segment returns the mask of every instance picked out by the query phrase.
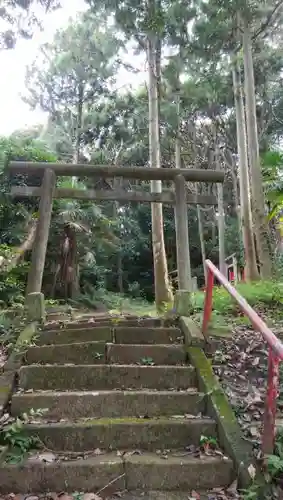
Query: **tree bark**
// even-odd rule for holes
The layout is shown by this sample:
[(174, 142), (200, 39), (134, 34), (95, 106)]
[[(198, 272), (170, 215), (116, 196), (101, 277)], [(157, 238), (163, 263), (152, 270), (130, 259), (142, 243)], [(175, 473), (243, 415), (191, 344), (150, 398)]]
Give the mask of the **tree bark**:
[(256, 257), (253, 234), (252, 218), (249, 191), (249, 177), (246, 138), (246, 128), (241, 79), (238, 60), (236, 59), (233, 64), (233, 84), (236, 118), (237, 140), (237, 145), (239, 161), (240, 196), (240, 202), (242, 224), (243, 242), (246, 265), (245, 274), (247, 280), (255, 280), (259, 279), (258, 269), (256, 263)]
[(240, 240), (242, 239), (242, 229), (241, 214), (241, 210), (239, 197), (238, 190), (238, 181), (237, 172), (236, 172), (234, 163), (231, 163), (231, 172), (233, 187), (234, 192), (235, 212), (237, 216), (238, 228), (238, 232)]
[[(154, 271), (155, 300), (157, 309), (161, 311), (166, 303), (172, 302), (173, 298), (172, 293), (170, 289), (164, 239), (163, 222), (163, 215), (162, 204), (158, 203), (152, 203), (151, 207), (152, 221), (152, 241), (153, 249)], [(149, 124), (149, 154), (150, 166), (154, 168), (161, 167), (158, 111), (159, 107), (158, 90), (158, 80), (156, 59), (158, 43), (157, 37), (153, 31), (149, 31), (147, 38), (148, 77)], [(151, 181), (151, 192), (162, 192), (162, 185), (161, 181)], [(155, 0), (148, 0), (149, 17), (153, 21), (155, 13)]]
[[(188, 229), (188, 221), (187, 206), (184, 207), (186, 196), (186, 180), (181, 176), (177, 176), (175, 182), (176, 203), (175, 204), (175, 221), (176, 239), (177, 261), (178, 277), (179, 289), (182, 289), (192, 291), (192, 282), (190, 258), (189, 238)], [(176, 118), (177, 122), (175, 142), (175, 166), (178, 170), (182, 166), (181, 161), (180, 127), (180, 93), (179, 70), (177, 75), (176, 100)], [(182, 199), (179, 198), (181, 195)]]
[(176, 243), (177, 257), (178, 285), (179, 290), (192, 291), (191, 266), (190, 267), (189, 249), (188, 220), (187, 206), (185, 202), (186, 184), (185, 179), (181, 176), (177, 176), (175, 180), (176, 203), (175, 210)]
[(10, 259), (6, 259), (0, 255), (0, 269), (8, 273), (16, 266), (27, 251), (31, 250), (35, 239), (36, 229), (36, 221), (32, 220), (30, 228), (27, 237), (23, 243), (14, 251), (15, 255)]
[[(226, 277), (225, 251), (225, 220), (224, 205), (223, 188), (223, 184), (218, 183), (217, 186), (218, 213), (218, 234), (219, 256), (219, 268), (222, 274)], [(217, 142), (217, 135), (215, 131), (215, 164), (216, 170), (221, 170), (220, 165), (219, 150)]]
[(261, 276), (265, 279), (270, 279), (272, 275), (272, 265), (269, 233), (268, 226), (265, 215), (265, 206), (262, 176), (260, 164), (258, 134), (257, 127), (254, 74), (252, 50), (252, 41), (249, 27), (246, 21), (243, 21), (243, 53), (244, 63), (245, 85), (246, 113), (248, 154), (250, 171), (252, 202), (252, 210), (255, 233), (257, 250), (260, 263)]
[(76, 125), (75, 144), (74, 152), (73, 161), (74, 164), (78, 164), (80, 161), (80, 152), (81, 148), (80, 144), (81, 140), (82, 125), (83, 107), (84, 86), (82, 82), (79, 82), (78, 87), (78, 91), (77, 112), (77, 121)]
[(197, 205), (197, 211), (198, 225), (200, 242), (202, 259), (204, 275), (205, 280), (205, 284), (207, 284), (207, 269), (205, 264), (206, 256), (205, 244), (204, 237), (203, 227), (201, 210), (200, 205)]
[[(122, 246), (120, 242), (117, 251), (117, 287), (120, 294), (124, 294), (123, 277), (123, 265)], [(114, 201), (113, 206), (113, 219), (116, 220), (119, 218), (119, 209), (120, 205), (118, 201)], [(121, 178), (114, 178), (113, 185), (113, 189), (118, 189), (122, 187)]]

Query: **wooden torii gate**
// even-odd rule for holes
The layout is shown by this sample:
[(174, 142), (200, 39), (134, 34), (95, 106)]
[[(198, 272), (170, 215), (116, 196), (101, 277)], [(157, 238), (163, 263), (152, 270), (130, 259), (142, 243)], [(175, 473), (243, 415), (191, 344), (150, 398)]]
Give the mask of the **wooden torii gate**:
[[(187, 193), (186, 182), (201, 182), (224, 183), (224, 173), (219, 171), (194, 169), (161, 168), (141, 167), (122, 167), (97, 165), (27, 162), (10, 162), (8, 168), (9, 174), (29, 174), (43, 177), (41, 187), (13, 186), (11, 190), (12, 197), (40, 197), (38, 223), (32, 253), (31, 264), (28, 277), (28, 296), (27, 303), (35, 301), (35, 294), (41, 294), (42, 283), (52, 210), (53, 198), (60, 198), (94, 200), (109, 200), (123, 202), (135, 201), (141, 202), (175, 204), (175, 221), (178, 277), (178, 285), (179, 291), (188, 293), (192, 290), (190, 280), (190, 265), (187, 204), (218, 205), (215, 196), (196, 195)], [(92, 190), (56, 188), (56, 176), (64, 176), (91, 177), (103, 179), (121, 177), (127, 179), (134, 179), (146, 181), (172, 181), (175, 189), (167, 189), (157, 193), (121, 189), (103, 190)]]

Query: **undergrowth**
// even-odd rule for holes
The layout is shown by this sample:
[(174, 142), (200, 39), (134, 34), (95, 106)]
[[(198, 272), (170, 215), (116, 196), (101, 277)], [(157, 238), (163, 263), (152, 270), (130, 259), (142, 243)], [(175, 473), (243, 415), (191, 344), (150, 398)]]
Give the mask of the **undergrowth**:
[[(274, 308), (283, 318), (283, 282), (267, 281), (258, 281), (260, 282), (246, 283), (240, 283), (234, 287), (247, 301), (254, 309), (263, 307)], [(213, 310), (217, 313), (224, 316), (231, 315), (236, 316), (240, 311), (239, 307), (226, 290), (222, 287), (215, 286), (213, 293)], [(193, 298), (193, 302), (195, 313), (203, 311), (204, 299), (204, 292), (196, 292)]]
[(253, 481), (250, 487), (242, 492), (243, 500), (273, 500), (282, 498), (283, 474), (283, 430), (282, 428), (278, 430), (276, 437), (274, 450), (274, 454), (266, 456), (266, 463), (261, 475)]
[(88, 294), (81, 295), (75, 300), (69, 301), (73, 307), (83, 306), (92, 309), (99, 309), (101, 305), (110, 310), (115, 310), (121, 312), (133, 312), (139, 315), (147, 314), (152, 315), (156, 315), (156, 310), (154, 305), (141, 298), (132, 298), (118, 293), (110, 292), (102, 288), (98, 289), (92, 288)]
[(11, 310), (7, 309), (7, 310), (0, 311), (0, 345), (5, 351), (8, 356), (14, 348), (17, 341), (19, 335), (23, 329), (26, 325), (26, 319), (25, 312), (24, 308), (20, 308), (16, 308)]
[(26, 433), (24, 426), (37, 418), (42, 416), (46, 409), (36, 409), (38, 410), (31, 409), (28, 413), (24, 413), (18, 417), (13, 417), (9, 414), (5, 414), (1, 417), (0, 424), (0, 447), (6, 448), (5, 459), (6, 462), (15, 464), (21, 462), (25, 457), (27, 453), (37, 448), (41, 447), (41, 442), (37, 436), (31, 436)]

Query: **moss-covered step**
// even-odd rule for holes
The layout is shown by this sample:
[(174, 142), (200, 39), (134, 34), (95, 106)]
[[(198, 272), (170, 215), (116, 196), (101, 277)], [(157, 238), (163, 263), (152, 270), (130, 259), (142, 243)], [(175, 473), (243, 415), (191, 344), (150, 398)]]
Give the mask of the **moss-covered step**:
[(57, 344), (40, 346), (36, 347), (32, 347), (27, 350), (25, 357), (25, 364), (34, 364), (38, 363), (43, 364), (72, 363), (81, 364), (97, 364), (106, 362), (106, 342), (87, 342), (85, 343)]
[(233, 466), (232, 461), (226, 458), (204, 456), (200, 459), (189, 455), (185, 456), (180, 456), (181, 454), (176, 453), (177, 456), (172, 456), (169, 452), (167, 460), (152, 453), (144, 453), (141, 455), (133, 455), (125, 458), (125, 469), (127, 481), (127, 488), (130, 490), (162, 490), (169, 491), (174, 490), (183, 491), (187, 491), (192, 489), (197, 491), (207, 489), (228, 487), (232, 482), (234, 478)]
[(14, 394), (12, 398), (11, 407), (12, 414), (16, 416), (32, 408), (36, 409), (45, 408), (49, 410), (43, 416), (51, 420), (70, 419), (76, 419), (84, 417), (119, 417), (123, 416), (130, 417), (153, 417), (162, 415), (166, 416), (171, 415), (197, 415), (204, 412), (205, 408), (204, 396), (195, 389), (188, 391), (117, 391), (85, 392), (50, 392), (18, 393)]
[(132, 344), (107, 344), (107, 360), (109, 363), (126, 364), (133, 364), (137, 363), (142, 364), (169, 365), (173, 365), (185, 363), (187, 355), (186, 354), (185, 346), (176, 344), (168, 345), (154, 345), (146, 344), (148, 345)]
[(62, 390), (105, 390), (118, 389), (123, 390), (131, 388), (136, 389), (187, 389), (191, 387), (195, 387), (196, 381), (195, 370), (190, 366), (168, 366), (108, 365), (77, 365), (73, 366), (63, 365), (31, 365), (27, 366), (22, 366), (19, 371), (19, 387), (25, 390)]
[(99, 341), (112, 342), (113, 336), (113, 332), (110, 326), (101, 327), (96, 327), (89, 328), (69, 329), (63, 329), (42, 331), (37, 341), (38, 346), (39, 345), (66, 344), (71, 343), (75, 343), (95, 341)]
[(89, 458), (77, 460), (67, 460), (50, 463), (45, 463), (41, 460), (26, 460), (23, 464), (17, 465), (2, 464), (0, 467), (0, 494), (6, 494), (10, 492), (27, 494), (28, 493), (45, 493), (48, 491), (67, 491), (71, 492), (78, 491), (97, 491), (116, 479), (114, 491), (126, 489), (123, 463), (120, 457), (115, 453), (108, 453), (108, 454), (96, 456)]
[(202, 349), (195, 347), (188, 347), (188, 355), (191, 363), (195, 366), (198, 380), (198, 387), (206, 394), (207, 404), (207, 412), (217, 423), (218, 433), (218, 437), (220, 444), (225, 451), (233, 460), (235, 469), (238, 474), (238, 483), (241, 488), (246, 488), (250, 483), (252, 478), (250, 470), (255, 470), (255, 460), (251, 443), (245, 440), (237, 419), (219, 382), (213, 371), (212, 366)]
[(183, 343), (183, 335), (180, 329), (172, 327), (144, 328), (146, 327), (128, 327), (116, 326), (114, 330), (114, 339), (117, 344), (162, 344)]
[(165, 417), (155, 419), (125, 418), (116, 419), (90, 419), (72, 423), (63, 422), (47, 424), (27, 425), (25, 430), (30, 434), (38, 436), (48, 449), (62, 451), (84, 452), (99, 448), (105, 450), (138, 449), (149, 450), (183, 448), (192, 444), (198, 445), (202, 435), (211, 436), (216, 436), (216, 426), (214, 421), (209, 418), (176, 419)]

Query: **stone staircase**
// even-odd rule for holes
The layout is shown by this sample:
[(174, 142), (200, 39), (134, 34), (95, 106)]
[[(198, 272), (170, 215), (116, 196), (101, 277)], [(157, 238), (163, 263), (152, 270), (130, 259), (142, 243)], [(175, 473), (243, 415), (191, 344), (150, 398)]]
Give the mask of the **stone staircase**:
[(19, 369), (18, 386), (12, 397), (11, 408), (12, 415), (18, 415), (31, 409), (48, 408), (43, 418), (28, 425), (28, 433), (38, 436), (48, 451), (36, 453), (20, 465), (5, 464), (0, 467), (0, 492), (92, 491), (110, 494), (119, 490), (137, 490), (186, 491), (230, 486), (234, 478), (233, 461), (222, 455), (211, 456), (196, 452), (202, 436), (217, 437), (217, 424), (206, 415), (206, 397), (199, 392), (194, 366), (189, 366), (181, 330), (174, 325), (151, 319), (114, 321), (106, 317), (94, 323), (86, 321), (61, 325), (57, 323), (47, 325), (38, 338), (36, 346), (29, 347), (25, 356), (25, 364)]

